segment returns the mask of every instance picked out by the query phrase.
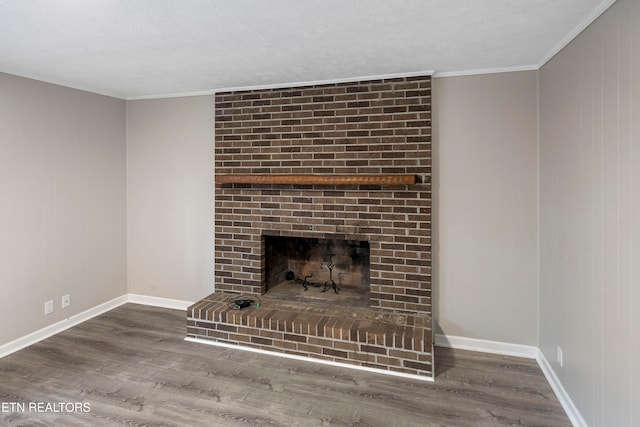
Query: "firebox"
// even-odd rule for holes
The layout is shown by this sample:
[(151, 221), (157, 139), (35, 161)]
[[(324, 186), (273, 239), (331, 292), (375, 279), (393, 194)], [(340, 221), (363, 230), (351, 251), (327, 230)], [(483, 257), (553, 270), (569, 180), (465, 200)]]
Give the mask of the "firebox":
[(368, 241), (301, 237), (265, 236), (265, 272), (264, 276), (266, 295), (270, 297), (297, 301), (322, 302), (335, 305), (368, 307), (370, 303), (370, 247)]

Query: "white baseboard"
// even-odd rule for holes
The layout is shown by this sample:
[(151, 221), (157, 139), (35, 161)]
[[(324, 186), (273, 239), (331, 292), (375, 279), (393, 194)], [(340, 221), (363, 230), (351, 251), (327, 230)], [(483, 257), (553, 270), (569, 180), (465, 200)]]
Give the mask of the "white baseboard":
[(435, 345), (457, 349), (483, 352), (487, 353), (535, 359), (574, 427), (587, 427), (587, 424), (576, 407), (549, 363), (539, 347), (484, 340), (454, 336), (449, 336), (435, 333), (434, 337)]
[(425, 381), (432, 382), (435, 380), (431, 377), (399, 372), (391, 371), (375, 368), (325, 360), (285, 353), (265, 350), (245, 346), (189, 337), (185, 337), (185, 341), (240, 350), (263, 354), (273, 356), (298, 360), (327, 365), (376, 373), (405, 378), (415, 379)]
[(538, 354), (536, 358), (538, 364), (561, 404), (574, 427), (588, 427), (586, 422), (576, 407), (557, 376), (555, 372), (549, 363), (541, 350), (538, 350)]
[(477, 339), (455, 336), (451, 336), (439, 334), (435, 334), (435, 345), (438, 346), (464, 350), (477, 351), (494, 354), (520, 357), (534, 359), (537, 357), (539, 351), (537, 347), (531, 346), (494, 341)]
[(123, 295), (74, 315), (48, 326), (0, 346), (0, 358), (4, 357), (8, 355), (38, 342), (83, 322), (113, 309), (128, 302), (127, 295)]
[(135, 294), (127, 294), (127, 302), (170, 309), (185, 310), (195, 302), (172, 299), (157, 297)]
[(8, 355), (45, 339), (81, 323), (115, 308), (126, 303), (134, 303), (172, 309), (185, 310), (194, 303), (192, 302), (133, 294), (126, 294), (57, 322), (41, 329), (0, 346), (0, 358), (4, 357)]

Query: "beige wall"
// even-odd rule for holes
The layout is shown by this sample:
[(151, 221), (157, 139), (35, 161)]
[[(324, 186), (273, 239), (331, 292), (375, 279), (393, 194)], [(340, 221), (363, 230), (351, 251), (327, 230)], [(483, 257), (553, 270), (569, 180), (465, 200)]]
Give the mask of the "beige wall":
[(537, 232), (537, 72), (531, 71), (474, 76), (438, 78), (434, 80), (434, 187), (436, 274), (434, 280), (436, 333), (535, 346), (538, 341)]
[[(440, 262), (436, 269), (436, 318), (440, 333), (537, 346), (538, 308), (537, 272), (537, 223), (536, 72), (523, 72), (438, 79), (434, 80), (434, 131), (438, 136), (434, 141), (435, 187), (438, 191), (436, 229), (439, 244)], [(212, 134), (213, 100), (209, 96), (128, 102), (128, 176), (129, 292), (192, 301), (199, 299), (212, 291), (213, 205)]]
[(214, 108), (212, 96), (190, 97), (128, 102), (127, 127), (128, 155), (127, 171), (128, 199), (128, 247), (129, 293), (195, 302), (213, 291), (213, 186)]
[[(540, 71), (541, 204), (541, 314), (540, 347), (589, 426), (640, 426), (640, 219), (640, 4), (634, 0), (620, 0)], [(563, 349), (564, 368), (556, 362), (557, 345)]]
[[(0, 73), (0, 233), (0, 336), (0, 345), (126, 293), (125, 115), (126, 106), (124, 101)], [(44, 301), (54, 299), (54, 313), (44, 316)], [(62, 310), (60, 298), (65, 294), (71, 294), (71, 306)]]

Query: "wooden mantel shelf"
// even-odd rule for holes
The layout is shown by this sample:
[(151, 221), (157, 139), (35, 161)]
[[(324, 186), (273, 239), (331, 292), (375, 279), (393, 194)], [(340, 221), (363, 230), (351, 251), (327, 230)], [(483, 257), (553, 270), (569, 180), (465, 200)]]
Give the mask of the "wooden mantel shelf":
[(223, 184), (265, 184), (294, 185), (412, 185), (416, 183), (416, 175), (285, 175), (249, 174), (245, 175), (229, 174), (220, 174), (215, 176), (215, 182)]

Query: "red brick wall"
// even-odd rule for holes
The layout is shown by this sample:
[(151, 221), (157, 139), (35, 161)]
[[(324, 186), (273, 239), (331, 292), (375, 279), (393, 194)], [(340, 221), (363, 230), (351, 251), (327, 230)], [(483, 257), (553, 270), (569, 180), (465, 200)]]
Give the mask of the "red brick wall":
[(403, 186), (324, 186), (217, 184), (215, 188), (215, 290), (256, 294), (263, 293), (264, 235), (275, 235), (368, 240), (371, 246), (371, 306), (398, 311), (431, 314), (431, 79), (425, 76), (292, 88), (216, 93), (215, 173), (221, 174), (415, 174), (420, 183)]

